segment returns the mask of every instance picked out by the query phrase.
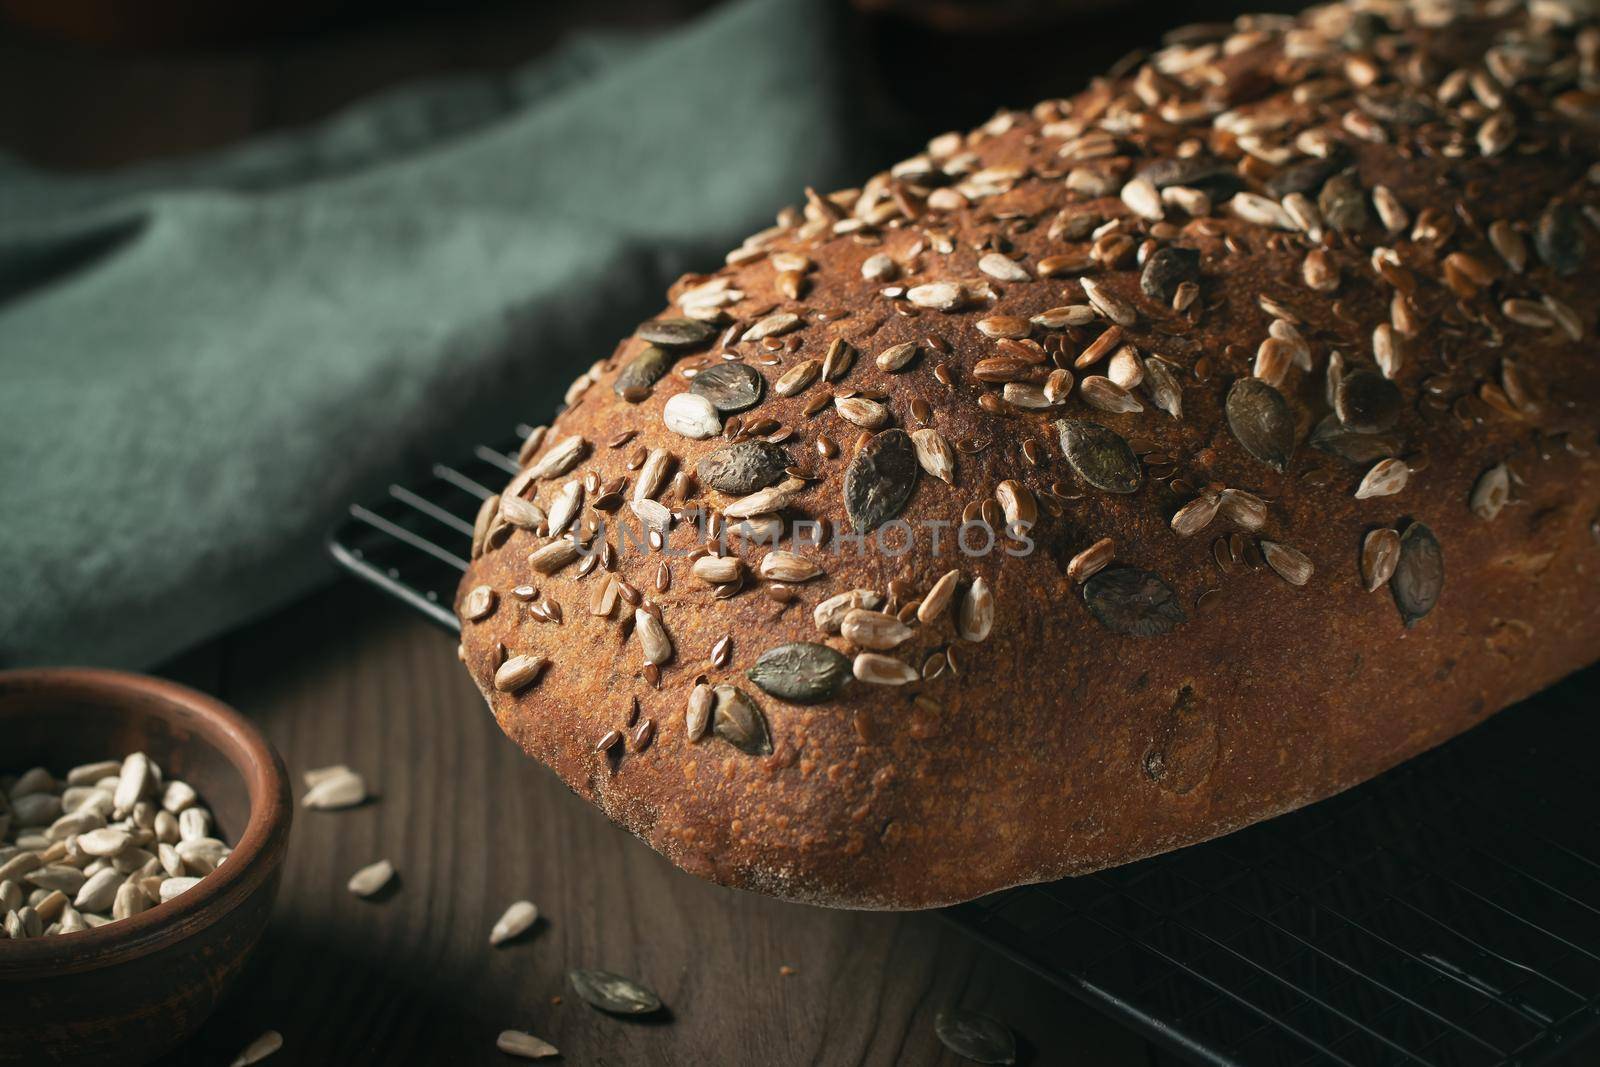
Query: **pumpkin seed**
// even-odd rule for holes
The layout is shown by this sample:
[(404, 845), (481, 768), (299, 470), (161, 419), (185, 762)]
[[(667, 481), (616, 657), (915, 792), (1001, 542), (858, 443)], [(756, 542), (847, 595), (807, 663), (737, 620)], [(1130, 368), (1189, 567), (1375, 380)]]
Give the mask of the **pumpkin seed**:
[(1398, 419), (1405, 401), (1398, 387), (1386, 377), (1372, 370), (1361, 368), (1342, 375), (1335, 386), (1333, 401), (1336, 414), (1345, 428), (1360, 433), (1373, 433), (1389, 430)]
[(959, 1056), (980, 1064), (1002, 1065), (1016, 1063), (1016, 1042), (1013, 1034), (1006, 1026), (991, 1017), (967, 1010), (945, 1010), (938, 1013), (935, 1019), (935, 1031), (940, 1041)]
[(1102, 570), (1087, 579), (1082, 586), (1084, 600), (1090, 611), (1101, 624), (1116, 633), (1142, 637), (1164, 635), (1186, 621), (1186, 616), (1173, 591), (1158, 575), (1132, 566), (1118, 566)]
[(760, 402), (766, 382), (755, 369), (744, 363), (724, 362), (701, 371), (691, 380), (690, 390), (693, 394), (704, 397), (723, 415), (745, 411)]
[(744, 496), (778, 482), (792, 462), (788, 453), (779, 446), (764, 441), (750, 440), (724, 447), (705, 456), (696, 466), (696, 474), (702, 483), (729, 495)]
[(1294, 446), (1295, 419), (1282, 395), (1271, 386), (1256, 378), (1243, 377), (1237, 380), (1230, 389), (1225, 402), (1226, 417), (1233, 435), (1252, 457), (1281, 473), (1286, 469)]
[(832, 699), (849, 678), (851, 667), (849, 659), (826, 645), (808, 642), (796, 642), (772, 648), (761, 654), (746, 674), (753, 684), (768, 694), (792, 703), (811, 704)]
[(1326, 224), (1338, 230), (1349, 232), (1358, 231), (1366, 225), (1369, 217), (1366, 199), (1359, 184), (1350, 173), (1342, 173), (1329, 178), (1323, 185), (1317, 199), (1317, 206)]
[(659, 1011), (663, 1003), (652, 990), (629, 978), (608, 971), (587, 969), (572, 969), (567, 972), (568, 981), (576, 993), (591, 1006), (608, 1013), (624, 1015), (641, 1015)]
[(1534, 232), (1534, 246), (1541, 260), (1558, 274), (1564, 276), (1576, 273), (1583, 265), (1586, 249), (1580, 214), (1571, 204), (1554, 204), (1541, 214)]
[(684, 317), (673, 317), (648, 321), (637, 328), (635, 336), (654, 345), (664, 348), (691, 348), (700, 346), (710, 341), (715, 329), (707, 323)]
[(1091, 485), (1104, 491), (1124, 494), (1136, 492), (1143, 482), (1143, 473), (1138, 460), (1125, 439), (1108, 428), (1086, 420), (1062, 419), (1056, 423), (1063, 451), (1069, 463), (1079, 476)]
[(1432, 611), (1441, 593), (1444, 579), (1444, 566), (1441, 546), (1429, 527), (1419, 522), (1412, 522), (1400, 536), (1400, 552), (1390, 584), (1391, 590), (1406, 627), (1411, 628)]
[(1140, 289), (1147, 297), (1165, 304), (1170, 302), (1179, 284), (1186, 281), (1198, 282), (1200, 257), (1197, 250), (1166, 245), (1151, 254), (1145, 263), (1140, 279)]
[(1363, 464), (1398, 456), (1403, 449), (1403, 442), (1397, 433), (1366, 433), (1351, 430), (1342, 423), (1336, 415), (1327, 415), (1312, 431), (1310, 442), (1314, 447), (1355, 464)]
[(614, 391), (618, 396), (631, 403), (637, 403), (645, 398), (655, 383), (665, 376), (672, 364), (671, 358), (665, 350), (655, 345), (649, 345), (627, 363), (618, 375), (613, 387)]
[(847, 469), (843, 491), (845, 507), (855, 533), (869, 532), (900, 513), (914, 489), (919, 466), (911, 436), (903, 430), (896, 428), (875, 434), (856, 455)]
[(772, 754), (772, 746), (764, 713), (741, 689), (726, 685), (717, 685), (713, 691), (715, 699), (712, 731), (716, 736), (749, 755), (759, 756)]

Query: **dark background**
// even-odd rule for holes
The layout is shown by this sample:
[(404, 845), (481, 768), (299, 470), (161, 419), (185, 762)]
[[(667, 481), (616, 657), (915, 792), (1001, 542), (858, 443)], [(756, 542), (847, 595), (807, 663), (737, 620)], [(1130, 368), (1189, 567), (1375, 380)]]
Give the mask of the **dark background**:
[[(795, 906), (711, 886), (682, 874), (604, 819), (502, 738), (455, 658), (452, 640), (348, 578), (275, 617), (212, 641), (159, 671), (223, 697), (260, 722), (295, 773), (342, 760), (363, 771), (380, 799), (347, 814), (299, 813), (276, 921), (241, 988), (194, 1042), (167, 1063), (223, 1063), (265, 1028), (282, 1030), (287, 1045), (270, 1063), (508, 1063), (492, 1046), (500, 1028), (526, 1028), (555, 1042), (570, 1063), (957, 1063), (934, 1039), (934, 1013), (952, 1004), (993, 1013), (1019, 1032), (1025, 1063), (1125, 1067), (1163, 1062), (1140, 1041), (933, 916), (850, 913)], [(700, 0), (595, 0), (582, 4), (345, 3), (340, 5), (3, 1), (0, 22), (0, 148), (48, 169), (88, 170), (214, 149), (251, 135), (310, 123), (365, 95), (424, 78), (506, 70), (538, 56), (577, 27), (649, 28), (670, 25), (710, 6)], [(934, 22), (879, 10), (860, 18), (880, 88), (902, 117), (898, 142), (883, 144), (883, 165), (916, 149), (930, 134), (977, 124), (997, 109), (1075, 90), (1130, 49), (1195, 16), (1193, 5), (1047, 4), (1048, 17), (1030, 22), (1031, 3), (991, 4), (980, 19), (958, 5), (922, 9)], [(665, 1025), (628, 1024), (573, 1003), (561, 979), (569, 966), (600, 966), (647, 978), (673, 1009)], [(546, 916), (526, 942), (494, 952), (485, 943), (490, 925), (511, 900), (533, 898)], [(377, 902), (356, 901), (343, 887), (352, 870), (382, 856), (396, 863), (400, 887)], [(1206, 5), (1206, 19), (1227, 18), (1238, 4)]]

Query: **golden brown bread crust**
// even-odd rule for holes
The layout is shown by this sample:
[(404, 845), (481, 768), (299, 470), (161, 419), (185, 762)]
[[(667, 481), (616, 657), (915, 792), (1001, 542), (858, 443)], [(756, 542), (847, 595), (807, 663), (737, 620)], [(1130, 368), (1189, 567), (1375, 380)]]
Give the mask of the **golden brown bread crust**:
[[(1208, 838), (1342, 790), (1442, 741), (1592, 659), (1600, 645), (1600, 410), (1593, 338), (1599, 33), (1551, 4), (1448, 19), (1442, 6), (1345, 5), (1179, 33), (1143, 66), (961, 137), (953, 134), (859, 190), (810, 197), (709, 275), (682, 279), (652, 336), (671, 342), (685, 312), (715, 327), (651, 387), (636, 337), (573, 386), (565, 412), (523, 459), (551, 477), (522, 477), (484, 512), (463, 594), (463, 658), (508, 736), (681, 867), (722, 883), (840, 907), (919, 908), (1112, 865)], [(817, 547), (782, 541), (823, 572), (807, 581), (734, 539), (743, 577), (690, 556), (703, 537), (683, 511), (728, 508), (736, 498), (681, 476), (650, 493), (679, 517), (663, 554), (620, 544), (646, 453), (664, 449), (680, 473), (751, 432), (779, 442), (793, 462), (779, 502), (785, 520), (824, 519), (834, 535)], [(919, 539), (906, 556), (854, 550), (843, 494), (871, 404), (819, 404), (881, 398), (893, 428), (934, 430), (955, 447), (949, 485), (923, 470), (899, 513)], [(746, 673), (769, 648), (817, 641), (851, 657), (872, 641), (918, 679), (900, 687), (831, 677), (837, 661), (803, 649), (826, 698), (808, 706), (767, 693)], [(669, 430), (662, 413), (695, 372), (736, 359), (763, 376), (763, 398), (707, 441)], [(580, 537), (613, 550), (542, 574), (531, 562), (565, 485), (585, 487)], [(1034, 522), (1031, 554), (962, 555), (948, 527), (935, 554), (928, 523), (1002, 517)], [(1087, 483), (1129, 474), (1125, 457), (1067, 459), (1057, 419), (1108, 426), (1139, 452), (1135, 492), (1109, 493)], [(818, 632), (815, 605), (857, 587), (889, 595), (911, 636), (870, 615), (842, 635)], [(738, 687), (760, 709), (772, 751), (752, 756), (751, 722), (719, 707), (705, 736), (690, 740), (696, 682)], [(1271, 466), (1276, 413), (1252, 374), (1286, 397), (1294, 446), (1282, 474)], [(994, 623), (984, 640), (960, 614), (978, 578), (992, 590)], [(834, 376), (780, 397), (780, 378), (831, 351)], [(948, 570), (961, 573), (951, 606), (917, 619), (917, 604)], [(1376, 569), (1404, 531), (1400, 576), (1369, 593), (1363, 568)], [(673, 649), (667, 661), (653, 622), (637, 634), (632, 599), (657, 609)], [(1116, 561), (1083, 584), (1090, 545), (1110, 537)], [(918, 353), (891, 373), (874, 358), (907, 341)], [(576, 435), (584, 445), (570, 468), (546, 459)], [(1181, 417), (1156, 385), (1165, 366), (1181, 392)], [(1359, 462), (1311, 443), (1318, 425)], [(876, 488), (903, 489), (908, 476), (889, 467)], [(773, 688), (796, 676), (781, 668), (758, 676)], [(872, 678), (895, 665), (870, 659), (856, 673)], [(1444, 562), (1435, 593), (1429, 530)], [(737, 401), (739, 380), (706, 392)], [(1330, 377), (1347, 390), (1330, 416)]]

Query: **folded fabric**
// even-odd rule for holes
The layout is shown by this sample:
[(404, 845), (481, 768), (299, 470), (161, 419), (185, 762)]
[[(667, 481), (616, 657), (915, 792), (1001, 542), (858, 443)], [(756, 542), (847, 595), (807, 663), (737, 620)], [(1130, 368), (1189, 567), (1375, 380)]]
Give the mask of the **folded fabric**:
[(570, 380), (659, 305), (662, 288), (682, 271), (716, 266), (722, 252), (793, 200), (802, 183), (842, 184), (866, 161), (887, 161), (885, 146), (855, 83), (846, 22), (821, 0), (742, 0), (653, 40), (584, 39), (514, 76), (417, 88), (368, 103), (318, 127), (199, 159), (87, 176), (48, 175), (0, 158), (0, 665), (47, 661), (144, 666), (299, 595), (331, 574), (320, 541), (347, 503), (425, 461), (547, 415)]

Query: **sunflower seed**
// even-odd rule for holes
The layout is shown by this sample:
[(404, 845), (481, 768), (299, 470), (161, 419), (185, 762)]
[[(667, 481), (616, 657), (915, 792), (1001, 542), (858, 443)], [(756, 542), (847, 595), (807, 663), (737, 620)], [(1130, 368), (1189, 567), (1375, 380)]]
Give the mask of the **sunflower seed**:
[(731, 503), (722, 511), (728, 519), (743, 519), (780, 512), (789, 506), (795, 495), (790, 483), (786, 482), (773, 487), (758, 490)]
[(1359, 184), (1351, 174), (1336, 174), (1325, 182), (1317, 198), (1317, 205), (1325, 223), (1332, 228), (1346, 232), (1360, 231), (1366, 225), (1368, 218), (1366, 199)]
[(722, 422), (715, 406), (706, 397), (690, 392), (675, 394), (665, 404), (662, 415), (665, 426), (672, 432), (691, 439), (705, 439), (718, 435), (722, 429)]
[(923, 470), (932, 476), (948, 484), (953, 484), (955, 452), (943, 435), (931, 428), (923, 428), (910, 433), (917, 461)]
[(916, 668), (893, 657), (874, 652), (861, 652), (852, 661), (852, 673), (857, 680), (870, 684), (899, 686), (919, 680), (920, 675)]
[(1469, 505), (1475, 516), (1486, 521), (1493, 521), (1509, 498), (1510, 492), (1510, 479), (1507, 467), (1502, 462), (1485, 471), (1476, 482), (1470, 496)]
[(268, 1030), (252, 1041), (231, 1062), (230, 1067), (251, 1067), (280, 1050), (283, 1045), (282, 1035), (274, 1030)]
[(1375, 361), (1386, 378), (1394, 378), (1399, 372), (1403, 364), (1404, 351), (1400, 341), (1396, 336), (1392, 324), (1383, 323), (1374, 328), (1372, 340), (1373, 353)]
[(859, 534), (869, 532), (900, 513), (915, 487), (918, 465), (914, 444), (910, 435), (899, 429), (889, 429), (874, 435), (852, 460), (846, 472), (843, 491), (845, 506), (855, 532)]
[(353, 874), (347, 884), (347, 889), (354, 895), (365, 898), (371, 897), (381, 891), (394, 877), (395, 871), (391, 862), (385, 859), (363, 867)]
[(533, 926), (538, 917), (538, 909), (532, 902), (521, 900), (510, 905), (499, 919), (494, 923), (489, 938), (490, 946), (498, 946), (519, 937)]
[(114, 813), (119, 819), (131, 812), (136, 802), (153, 794), (157, 781), (154, 766), (144, 753), (133, 753), (124, 759), (120, 768), (117, 787), (114, 792)]
[(820, 576), (824, 573), (821, 567), (802, 555), (786, 550), (772, 550), (764, 556), (759, 566), (759, 572), (766, 580), (790, 583), (804, 582)]
[(781, 312), (766, 316), (751, 326), (740, 338), (741, 342), (752, 342), (789, 333), (800, 326), (802, 321), (796, 313)]
[(493, 612), (497, 599), (495, 591), (487, 585), (480, 585), (472, 589), (462, 601), (461, 614), (466, 620), (474, 622), (479, 621)]
[(1094, 321), (1095, 313), (1091, 306), (1084, 304), (1056, 307), (1034, 316), (1029, 320), (1032, 324), (1051, 329), (1060, 329), (1071, 326), (1084, 326)]
[(1408, 483), (1410, 472), (1408, 465), (1401, 459), (1383, 459), (1373, 466), (1363, 478), (1355, 493), (1355, 499), (1366, 499), (1374, 497), (1394, 495), (1402, 491)]
[(827, 634), (839, 634), (844, 618), (854, 609), (876, 609), (883, 599), (873, 590), (857, 588), (831, 597), (818, 604), (814, 611), (814, 621), (818, 630)]
[(913, 342), (905, 342), (890, 346), (876, 356), (875, 362), (879, 369), (891, 373), (897, 372), (905, 368), (916, 356), (919, 350), (917, 343)]
[(1373, 592), (1389, 581), (1394, 572), (1400, 553), (1401, 543), (1399, 534), (1392, 529), (1382, 528), (1370, 531), (1364, 538), (1361, 559), (1361, 572), (1366, 591)]
[(1133, 306), (1122, 300), (1096, 279), (1086, 277), (1079, 280), (1090, 303), (1104, 317), (1121, 326), (1132, 326), (1137, 320), (1137, 313)]
[(120, 774), (121, 762), (114, 760), (106, 760), (79, 765), (69, 770), (66, 779), (66, 786), (90, 786), (105, 778)]
[(561, 1054), (555, 1046), (527, 1032), (514, 1030), (504, 1030), (497, 1036), (496, 1045), (498, 1050), (508, 1055), (531, 1060), (553, 1057)]
[(1220, 494), (1207, 493), (1182, 506), (1173, 516), (1170, 523), (1173, 530), (1181, 537), (1188, 537), (1205, 529), (1216, 518), (1221, 502)]
[(998, 253), (990, 252), (979, 258), (978, 267), (981, 272), (999, 281), (1016, 282), (1025, 282), (1033, 279), (1028, 271), (1012, 260)]
[(781, 397), (791, 397), (803, 391), (816, 380), (822, 365), (815, 359), (806, 359), (792, 367), (777, 379), (773, 387), (775, 394)]
[(925, 625), (932, 625), (944, 616), (953, 600), (961, 575), (959, 570), (952, 569), (939, 578), (919, 604), (917, 610), (917, 619)]
[(641, 650), (647, 664), (660, 666), (670, 661), (674, 652), (673, 643), (662, 621), (649, 611), (641, 607), (634, 610), (635, 633), (639, 638)]
[(1110, 429), (1095, 423), (1073, 419), (1063, 419), (1056, 422), (1063, 452), (1074, 471), (1093, 487), (1114, 493), (1134, 493), (1143, 482), (1143, 474), (1138, 461), (1125, 439)]
[(765, 716), (759, 707), (743, 691), (729, 685), (717, 685), (713, 690), (715, 701), (712, 717), (712, 731), (716, 736), (749, 755), (760, 756), (772, 754), (772, 747)]
[(732, 556), (720, 557), (707, 555), (695, 560), (691, 568), (691, 572), (695, 578), (712, 585), (720, 585), (736, 581), (740, 578), (743, 572), (743, 562), (737, 557)]
[(587, 441), (580, 435), (572, 435), (554, 444), (536, 461), (528, 468), (526, 473), (530, 480), (543, 480), (563, 474), (575, 466), (587, 447)]
[(131, 880), (124, 882), (116, 891), (111, 913), (113, 920), (120, 921), (141, 913), (150, 906), (150, 901), (141, 888)]
[(1116, 633), (1142, 637), (1163, 635), (1185, 622), (1186, 617), (1172, 589), (1157, 575), (1132, 566), (1120, 566), (1102, 570), (1085, 581), (1082, 588), (1085, 602), (1091, 613), (1102, 625)]
[(1339, 378), (1334, 390), (1333, 406), (1340, 420), (1347, 429), (1362, 433), (1374, 433), (1390, 429), (1398, 419), (1404, 404), (1404, 399), (1398, 387), (1384, 376), (1363, 368), (1346, 373)]
[(1286, 469), (1294, 444), (1295, 420), (1285, 400), (1275, 388), (1255, 378), (1239, 378), (1230, 389), (1225, 402), (1226, 417), (1233, 435), (1252, 457), (1281, 473)]
[(1264, 500), (1246, 491), (1228, 488), (1219, 493), (1219, 515), (1245, 529), (1258, 530), (1265, 525), (1268, 511), (1267, 504)]
[(715, 701), (715, 696), (711, 686), (701, 681), (692, 690), (686, 707), (685, 724), (686, 739), (691, 743), (699, 741), (705, 734), (710, 723)]
[[(859, 648), (878, 651), (886, 651), (897, 647), (913, 636), (913, 631), (893, 614), (863, 609), (852, 609), (846, 616), (841, 626), (841, 635)], [(848, 671), (848, 662), (844, 667)]]
[(768, 694), (792, 703), (810, 704), (830, 700), (849, 679), (851, 664), (846, 657), (825, 645), (806, 642), (796, 642), (775, 647), (764, 652), (745, 673), (751, 682)]
[(1253, 224), (1285, 230), (1293, 230), (1297, 228), (1280, 203), (1262, 195), (1248, 192), (1238, 192), (1228, 203), (1229, 210), (1237, 217)]
[(700, 346), (711, 340), (715, 330), (709, 324), (688, 318), (677, 317), (653, 320), (642, 324), (636, 331), (635, 336), (654, 345), (666, 348), (691, 348)]
[(1105, 568), (1114, 559), (1114, 541), (1110, 538), (1102, 538), (1088, 548), (1081, 551), (1072, 557), (1067, 566), (1067, 575), (1070, 580), (1077, 583), (1084, 582)]
[(320, 780), (310, 787), (302, 799), (302, 806), (315, 810), (337, 810), (361, 804), (367, 797), (366, 785), (361, 775), (346, 769), (342, 773)]
[(1165, 359), (1153, 356), (1144, 361), (1144, 389), (1154, 405), (1174, 419), (1182, 420), (1182, 390), (1171, 364)]
[(853, 424), (868, 430), (878, 430), (889, 424), (891, 417), (889, 409), (884, 405), (860, 396), (835, 398), (835, 407), (841, 417)]
[(654, 992), (636, 981), (614, 973), (600, 970), (574, 969), (567, 972), (568, 982), (579, 996), (592, 1006), (608, 1013), (623, 1015), (641, 1015), (659, 1011), (663, 1004)]
[(935, 1021), (936, 1035), (944, 1045), (959, 1056), (980, 1064), (1001, 1065), (1016, 1063), (1016, 1042), (1013, 1034), (1006, 1026), (988, 1016), (969, 1011), (952, 1009), (938, 1012)]
[(528, 561), (533, 568), (543, 574), (554, 574), (577, 559), (580, 553), (577, 543), (571, 539), (563, 537), (549, 543), (529, 554)]
[(981, 577), (974, 580), (963, 595), (958, 612), (957, 634), (964, 640), (972, 642), (982, 642), (987, 638), (992, 628), (995, 612), (995, 600), (988, 583)]
[(920, 307), (949, 312), (958, 310), (967, 302), (968, 296), (963, 286), (950, 282), (938, 282), (911, 287), (904, 295), (913, 304)]
[(1276, 542), (1264, 540), (1259, 543), (1265, 560), (1272, 570), (1289, 583), (1296, 586), (1304, 586), (1310, 579), (1314, 570), (1313, 565), (1306, 555), (1293, 547)]
[(869, 257), (862, 263), (861, 270), (862, 277), (867, 281), (881, 283), (893, 280), (899, 272), (898, 266), (891, 257), (883, 253), (878, 253)]
[(1112, 413), (1125, 413), (1140, 412), (1144, 410), (1143, 405), (1125, 388), (1109, 378), (1102, 376), (1086, 376), (1079, 384), (1079, 396), (1092, 407)]
[(1412, 522), (1400, 537), (1399, 555), (1389, 585), (1406, 628), (1411, 628), (1432, 611), (1442, 591), (1444, 568), (1441, 546), (1429, 527), (1419, 522)]

